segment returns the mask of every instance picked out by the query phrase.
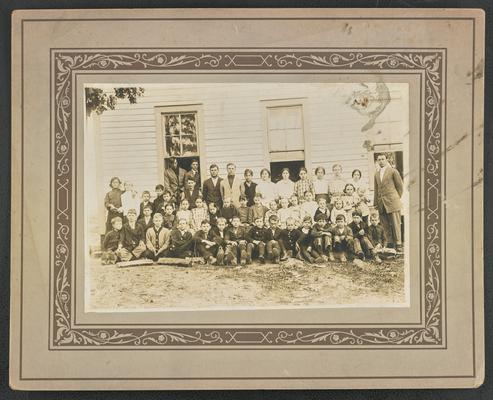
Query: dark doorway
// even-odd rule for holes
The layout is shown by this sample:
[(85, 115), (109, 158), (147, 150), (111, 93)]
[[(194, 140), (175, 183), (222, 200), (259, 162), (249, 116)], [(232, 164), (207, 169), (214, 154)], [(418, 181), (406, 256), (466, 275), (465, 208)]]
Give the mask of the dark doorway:
[[(200, 157), (176, 157), (178, 164), (179, 168), (181, 168), (187, 171), (191, 170), (191, 164), (193, 160), (198, 160), (199, 164), (199, 173), (201, 168), (200, 161)], [(166, 170), (169, 166), (169, 162), (168, 159), (164, 159), (164, 167)]]
[(290, 179), (295, 182), (300, 178), (298, 176), (300, 168), (305, 166), (305, 160), (298, 160), (296, 161), (289, 161), (271, 162), (270, 165), (271, 173), (271, 177), (273, 182), (278, 182), (281, 178), (281, 172), (283, 168), (288, 168), (290, 172)]

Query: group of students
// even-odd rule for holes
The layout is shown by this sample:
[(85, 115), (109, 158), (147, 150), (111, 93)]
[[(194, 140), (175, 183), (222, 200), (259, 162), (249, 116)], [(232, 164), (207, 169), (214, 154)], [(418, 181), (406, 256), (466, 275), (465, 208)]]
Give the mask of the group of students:
[[(218, 176), (219, 169), (217, 165), (210, 165), (211, 177), (205, 181), (201, 189), (198, 173), (184, 175), (181, 189), (172, 191), (163, 185), (155, 186), (156, 198), (152, 202), (150, 192), (144, 191), (139, 205), (135, 200), (137, 195), (130, 184), (123, 185), (118, 177), (111, 178), (111, 191), (106, 194), (105, 205), (108, 211), (107, 220), (107, 231), (103, 243), (103, 263), (107, 264), (144, 258), (156, 261), (162, 257), (202, 257), (207, 263), (219, 265), (246, 265), (256, 259), (261, 263), (268, 262), (277, 263), (290, 257), (295, 257), (310, 263), (321, 263), (338, 258), (344, 263), (348, 258), (373, 259), (380, 264), (380, 254), (386, 246), (385, 234), (376, 213), (371, 214), (365, 190), (341, 179), (334, 185), (324, 179), (325, 171), (321, 166), (316, 169), (314, 179), (309, 178), (305, 168), (300, 169), (298, 182), (291, 181), (288, 168), (282, 171), (282, 178), (276, 183), (270, 182), (270, 173), (266, 168), (261, 171), (261, 180), (257, 183), (253, 182), (253, 173), (249, 168), (244, 172), (245, 180), (238, 184), (235, 176), (236, 168), (231, 162), (227, 167), (229, 175), (223, 179)], [(343, 170), (337, 163), (333, 168), (335, 179)], [(355, 170), (352, 175), (356, 183), (361, 177), (361, 171)]]

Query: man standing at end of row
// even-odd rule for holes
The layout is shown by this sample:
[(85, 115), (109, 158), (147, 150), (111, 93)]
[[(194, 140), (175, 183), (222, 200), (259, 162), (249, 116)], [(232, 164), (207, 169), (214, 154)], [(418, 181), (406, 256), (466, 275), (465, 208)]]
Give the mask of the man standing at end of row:
[(382, 153), (377, 156), (377, 162), (380, 168), (375, 174), (374, 185), (374, 205), (377, 209), (379, 213), (380, 219), (387, 235), (388, 242), (394, 244), (397, 251), (402, 253), (401, 222), (401, 199), (403, 192), (403, 182), (398, 170), (394, 168), (388, 163), (387, 156)]

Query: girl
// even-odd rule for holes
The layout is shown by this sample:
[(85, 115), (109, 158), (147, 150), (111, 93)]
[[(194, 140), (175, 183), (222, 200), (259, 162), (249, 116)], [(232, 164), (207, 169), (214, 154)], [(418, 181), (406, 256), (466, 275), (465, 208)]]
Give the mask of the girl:
[(180, 204), (179, 208), (180, 209), (176, 211), (175, 222), (175, 227), (177, 227), (180, 220), (184, 219), (189, 227), (192, 226), (192, 214), (190, 210), (189, 209), (189, 203), (187, 199), (183, 199)]
[(338, 197), (334, 199), (334, 206), (331, 211), (330, 218), (330, 220), (335, 222), (338, 215), (342, 215), (346, 218), (346, 213), (344, 209), (344, 205), (343, 201), (341, 197)]
[(217, 205), (213, 202), (210, 202), (208, 206), (209, 216), (210, 224), (212, 229), (215, 229), (217, 226), (217, 220), (219, 216), (218, 213), (218, 209)]
[(270, 225), (269, 223), (269, 219), (272, 215), (276, 215), (274, 216), (278, 217), (278, 211), (277, 202), (274, 200), (272, 200), (269, 204), (269, 210), (265, 213), (264, 218), (264, 225), (267, 229)]
[(262, 204), (269, 207), (269, 204), (272, 200), (276, 200), (278, 196), (276, 184), (271, 181), (271, 172), (265, 168), (260, 171), (260, 175), (261, 181), (257, 184), (256, 191), (262, 194)]
[(302, 211), (298, 201), (298, 197), (294, 194), (293, 194), (290, 199), (290, 206), (289, 208), (291, 212), (291, 216), (295, 221), (295, 225), (297, 229), (301, 226), (304, 216), (303, 211)]
[(356, 206), (359, 202), (359, 197), (355, 190), (354, 186), (350, 183), (347, 183), (344, 189), (344, 194), (342, 197), (343, 202), (346, 213), (346, 223), (348, 224), (352, 222), (352, 212), (355, 211)]
[(286, 223), (289, 217), (290, 219), (291, 217), (291, 211), (289, 208), (289, 202), (288, 198), (284, 197), (280, 199), (280, 203), (281, 207), (277, 212), (277, 214), (279, 218), (279, 227), (282, 229), (286, 229)]
[(314, 190), (313, 183), (309, 177), (308, 176), (307, 170), (305, 167), (301, 167), (299, 173), (299, 178), (300, 178), (295, 184), (294, 191), (296, 195), (297, 195), (299, 199), (305, 199), (305, 196), (306, 192), (310, 192), (314, 195)]
[(332, 166), (333, 176), (329, 183), (329, 192), (331, 200), (331, 204), (334, 204), (335, 197), (339, 197), (343, 195), (344, 190), (346, 183), (342, 177), (342, 166), (339, 164), (335, 164)]
[(329, 200), (329, 183), (325, 176), (325, 168), (318, 166), (315, 171), (316, 178), (313, 182), (315, 197), (315, 201), (317, 201), (321, 198), (325, 199), (328, 204)]
[(295, 184), (294, 183), (290, 178), (290, 172), (288, 168), (283, 168), (281, 174), (281, 180), (278, 181), (276, 185), (277, 189), (278, 196), (281, 198), (289, 198), (294, 192), (294, 188)]
[(112, 177), (110, 181), (110, 186), (111, 190), (106, 194), (104, 201), (104, 205), (107, 210), (106, 233), (112, 230), (111, 220), (116, 217), (121, 217), (123, 222), (123, 209), (122, 204), (121, 197), (124, 192), (125, 191), (120, 189), (121, 184), (121, 180), (117, 177)]

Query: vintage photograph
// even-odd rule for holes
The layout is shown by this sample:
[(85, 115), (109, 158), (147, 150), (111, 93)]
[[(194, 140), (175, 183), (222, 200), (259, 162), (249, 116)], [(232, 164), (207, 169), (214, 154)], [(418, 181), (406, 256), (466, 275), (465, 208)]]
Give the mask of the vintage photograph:
[(85, 84), (84, 175), (85, 262), (86, 286), (85, 306), (87, 311), (143, 311), (179, 309), (376, 306), (407, 306), (409, 290), (408, 235), (409, 194), (406, 179), (409, 168), (409, 89), (407, 83), (258, 83)]

